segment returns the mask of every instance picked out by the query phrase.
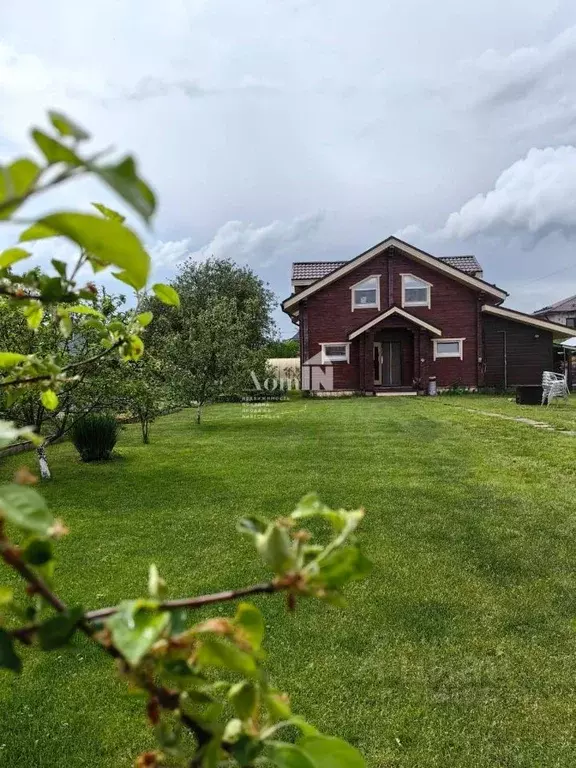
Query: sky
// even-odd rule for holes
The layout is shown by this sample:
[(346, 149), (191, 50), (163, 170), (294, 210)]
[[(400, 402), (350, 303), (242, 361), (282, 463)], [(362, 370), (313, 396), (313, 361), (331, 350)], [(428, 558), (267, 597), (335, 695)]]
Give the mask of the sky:
[[(474, 253), (483, 265), (485, 278), (511, 293), (507, 305), (529, 312), (576, 292), (576, 8), (571, 0), (488, 0), (473, 4), (450, 0), (232, 0), (103, 0), (89, 5), (66, 0), (3, 0), (0, 9), (0, 161), (31, 150), (29, 126), (46, 124), (46, 109), (60, 109), (92, 132), (95, 148), (110, 146), (136, 153), (142, 174), (156, 190), (160, 205), (151, 230), (140, 229), (154, 261), (154, 280), (170, 280), (183, 258), (229, 257), (252, 268), (282, 299), (289, 295), (291, 261), (349, 259), (393, 233), (437, 256)], [(60, 208), (86, 210), (93, 199), (121, 209), (112, 194), (91, 181), (67, 186), (37, 205), (44, 211)], [(67, 253), (64, 245), (48, 240), (38, 246), (38, 260)], [(278, 311), (279, 332), (286, 337), (295, 329)], [(13, 231), (0, 231), (0, 247), (10, 244)]]

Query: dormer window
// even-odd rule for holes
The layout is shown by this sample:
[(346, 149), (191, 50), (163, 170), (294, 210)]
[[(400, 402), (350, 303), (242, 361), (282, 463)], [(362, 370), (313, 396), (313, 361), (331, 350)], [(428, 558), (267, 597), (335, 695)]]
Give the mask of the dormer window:
[(352, 306), (352, 310), (359, 309), (380, 309), (380, 275), (373, 275), (358, 283), (351, 287), (352, 299), (351, 297)]
[(430, 308), (431, 304), (431, 284), (411, 274), (402, 274), (402, 307), (414, 307), (418, 306)]

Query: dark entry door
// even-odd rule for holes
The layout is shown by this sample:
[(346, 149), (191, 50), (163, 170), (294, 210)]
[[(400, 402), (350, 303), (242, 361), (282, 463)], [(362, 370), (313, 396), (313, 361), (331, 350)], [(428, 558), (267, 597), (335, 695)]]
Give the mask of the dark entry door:
[(392, 387), (401, 386), (402, 382), (401, 369), (401, 341), (384, 341), (382, 344), (382, 385)]

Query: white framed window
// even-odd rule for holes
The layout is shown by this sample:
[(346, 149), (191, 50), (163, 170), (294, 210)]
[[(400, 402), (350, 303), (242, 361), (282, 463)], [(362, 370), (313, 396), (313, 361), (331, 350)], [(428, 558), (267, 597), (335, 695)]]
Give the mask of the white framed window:
[(433, 339), (433, 356), (434, 360), (441, 358), (456, 358), (463, 359), (463, 346), (464, 338), (457, 339)]
[(322, 364), (338, 362), (349, 362), (349, 354), (350, 342), (344, 343), (321, 343), (322, 353)]
[(380, 309), (380, 275), (372, 275), (362, 281), (351, 286), (351, 306), (353, 312), (356, 309)]
[(431, 290), (432, 284), (417, 277), (411, 274), (401, 274), (402, 286), (402, 307), (413, 306), (421, 306), (430, 308), (431, 304)]

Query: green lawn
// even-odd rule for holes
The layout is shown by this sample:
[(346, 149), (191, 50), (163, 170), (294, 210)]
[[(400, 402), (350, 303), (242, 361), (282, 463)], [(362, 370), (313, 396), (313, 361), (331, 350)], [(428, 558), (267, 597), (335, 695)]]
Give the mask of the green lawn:
[[(371, 578), (350, 588), (350, 607), (343, 612), (317, 603), (302, 603), (294, 616), (286, 614), (281, 596), (258, 599), (269, 628), (267, 643), (273, 680), (292, 694), (293, 707), (326, 732), (341, 735), (359, 747), (371, 768), (397, 767), (526, 768), (576, 765), (576, 633), (570, 625), (576, 614), (576, 517), (575, 513), (576, 437), (468, 412), (467, 407), (488, 410), (518, 408), (507, 400), (445, 397), (295, 401), (270, 405), (269, 418), (243, 418), (239, 404), (208, 408), (203, 426), (195, 427), (192, 412), (167, 416), (153, 426), (151, 446), (141, 446), (136, 425), (122, 432), (116, 462), (81, 466), (68, 443), (50, 449), (55, 481), (44, 488), (53, 508), (71, 527), (71, 535), (61, 542), (60, 585), (64, 599), (96, 607), (144, 593), (148, 562), (156, 562), (175, 596), (243, 585), (265, 576), (246, 540), (235, 534), (235, 520), (244, 513), (277, 515), (286, 512), (305, 491), (316, 490), (330, 505), (365, 506), (368, 512), (362, 534), (365, 551), (376, 564)], [(136, 754), (151, 742), (140, 704), (116, 678), (108, 659), (80, 638), (73, 647), (47, 654), (25, 651), (25, 671), (20, 679), (0, 676), (0, 766), (120, 768), (131, 765)], [(3, 461), (3, 478), (32, 458), (20, 455)], [(535, 419), (560, 410), (529, 408)]]

